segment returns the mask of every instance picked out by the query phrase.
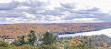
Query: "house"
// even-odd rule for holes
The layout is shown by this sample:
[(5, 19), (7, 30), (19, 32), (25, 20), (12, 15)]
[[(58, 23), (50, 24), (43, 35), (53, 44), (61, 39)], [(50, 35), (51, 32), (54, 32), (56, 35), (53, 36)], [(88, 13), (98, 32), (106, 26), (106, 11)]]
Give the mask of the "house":
[(42, 44), (42, 40), (41, 42), (38, 38), (37, 41), (34, 42), (34, 45), (37, 45)]
[(7, 42), (9, 43), (7, 44), (12, 44), (10, 43), (14, 42), (15, 39), (13, 38), (4, 38), (4, 41)]
[(0, 38), (0, 42), (2, 42), (2, 38)]

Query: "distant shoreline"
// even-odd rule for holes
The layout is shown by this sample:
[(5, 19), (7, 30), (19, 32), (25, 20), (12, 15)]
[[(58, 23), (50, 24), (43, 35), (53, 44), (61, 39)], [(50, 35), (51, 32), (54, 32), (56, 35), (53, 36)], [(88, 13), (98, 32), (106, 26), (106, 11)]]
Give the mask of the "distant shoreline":
[(98, 35), (102, 35), (103, 34), (108, 36), (111, 37), (111, 28), (107, 28), (109, 29), (105, 29), (97, 31), (86, 32), (80, 33), (70, 34), (58, 35), (58, 37), (70, 37), (83, 36), (87, 36)]

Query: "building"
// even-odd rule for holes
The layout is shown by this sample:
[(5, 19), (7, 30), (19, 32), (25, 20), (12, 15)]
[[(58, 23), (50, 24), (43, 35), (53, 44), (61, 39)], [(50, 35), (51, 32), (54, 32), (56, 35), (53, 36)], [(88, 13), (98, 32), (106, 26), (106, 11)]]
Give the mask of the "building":
[(7, 42), (9, 43), (7, 44), (12, 44), (10, 43), (14, 42), (15, 39), (13, 38), (4, 38), (4, 41)]
[(37, 41), (34, 42), (34, 45), (37, 45), (42, 44), (42, 40), (41, 42), (38, 38)]

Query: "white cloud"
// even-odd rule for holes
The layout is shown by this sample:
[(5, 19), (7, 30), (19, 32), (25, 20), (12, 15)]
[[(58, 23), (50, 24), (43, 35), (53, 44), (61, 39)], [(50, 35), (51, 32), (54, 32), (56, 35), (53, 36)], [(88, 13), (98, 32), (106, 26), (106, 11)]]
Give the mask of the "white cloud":
[[(111, 5), (110, 7), (111, 3), (110, 4), (111, 0), (40, 0), (38, 1), (46, 2), (50, 2), (51, 3), (48, 7), (48, 8), (53, 9), (55, 7), (60, 7), (60, 4), (63, 3), (76, 3), (78, 8), (79, 9), (85, 9), (89, 8), (96, 7), (100, 8), (103, 12), (108, 12), (110, 10), (111, 12)], [(0, 0), (0, 3), (7, 3), (13, 1), (15, 1), (13, 0), (9, 0), (5, 1), (6, 0)], [(30, 1), (28, 0), (15, 0), (16, 1), (22, 2), (26, 1)], [(31, 0), (33, 1), (35, 0)]]
[(26, 17), (24, 18), (32, 19), (37, 17), (33, 14), (30, 14), (26, 12), (22, 12)]
[(20, 6), (15, 9), (29, 9), (31, 7), (27, 6)]
[(0, 0), (0, 3), (8, 3), (12, 1), (10, 0), (6, 0), (8, 1), (4, 0)]
[[(111, 9), (111, 7), (110, 6), (106, 6), (106, 5), (110, 5), (110, 3), (111, 5), (110, 0), (94, 0), (96, 1), (92, 0), (20, 0), (22, 1), (18, 0), (14, 1), (10, 0), (5, 2), (5, 1), (2, 0), (2, 4), (1, 2), (2, 5), (0, 5), (0, 18), (3, 18), (1, 19), (0, 20), (0, 22), (5, 23), (3, 22), (7, 23), (11, 22), (9, 23), (86, 23), (101, 22), (111, 22), (110, 17), (111, 19), (111, 17), (110, 13), (106, 13), (109, 12)], [(14, 3), (14, 7), (13, 5)]]
[(86, 23), (84, 22), (91, 23), (97, 22), (101, 22), (103, 21), (99, 21), (95, 18), (78, 18), (80, 19), (75, 19), (72, 21), (79, 23)]

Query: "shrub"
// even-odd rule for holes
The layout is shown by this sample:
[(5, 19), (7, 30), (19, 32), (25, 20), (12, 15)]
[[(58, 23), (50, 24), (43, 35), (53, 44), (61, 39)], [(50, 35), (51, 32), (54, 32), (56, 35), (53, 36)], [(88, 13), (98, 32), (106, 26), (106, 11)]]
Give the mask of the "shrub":
[(5, 42), (1, 42), (0, 45), (0, 47), (8, 47), (8, 44)]
[(49, 45), (41, 45), (40, 44), (39, 49), (58, 49), (56, 47)]

